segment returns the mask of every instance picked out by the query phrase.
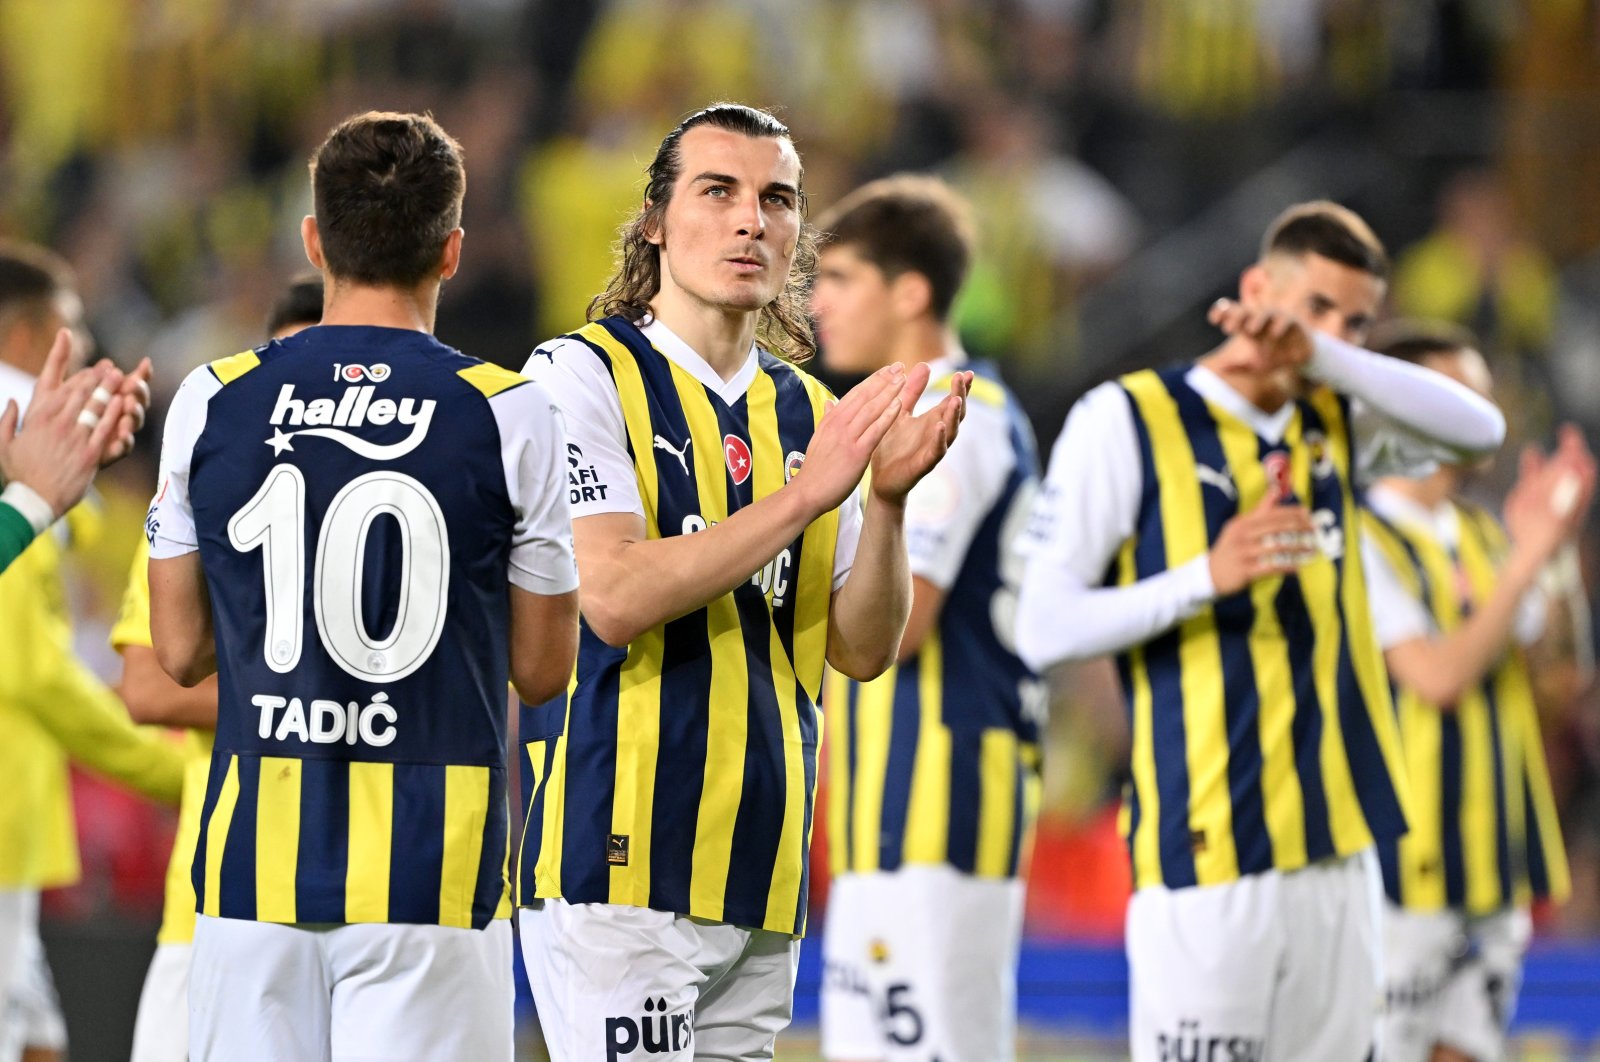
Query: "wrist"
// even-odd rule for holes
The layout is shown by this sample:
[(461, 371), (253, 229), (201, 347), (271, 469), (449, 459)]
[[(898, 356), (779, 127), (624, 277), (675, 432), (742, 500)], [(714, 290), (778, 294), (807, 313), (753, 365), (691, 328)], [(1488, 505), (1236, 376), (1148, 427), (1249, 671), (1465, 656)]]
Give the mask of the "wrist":
[(56, 512), (54, 506), (36, 491), (23, 482), (14, 481), (7, 484), (0, 494), (0, 500), (12, 506), (30, 523), (36, 534), (40, 534), (62, 514)]

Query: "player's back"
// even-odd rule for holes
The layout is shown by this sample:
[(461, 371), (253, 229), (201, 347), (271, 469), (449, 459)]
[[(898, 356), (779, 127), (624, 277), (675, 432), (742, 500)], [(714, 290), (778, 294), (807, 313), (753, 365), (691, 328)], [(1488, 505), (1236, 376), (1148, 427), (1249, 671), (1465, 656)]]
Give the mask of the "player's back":
[(512, 374), (461, 355), (420, 331), (324, 325), (192, 373), (172, 415), (189, 417), (193, 449), (186, 482), (213, 611), (220, 683), (217, 741), (194, 869), (202, 913), (279, 922), (411, 922), (481, 926), (503, 906), (506, 833), (504, 782), (509, 562), (518, 519), (508, 486), (520, 452), (519, 425), (552, 415), (536, 387)]

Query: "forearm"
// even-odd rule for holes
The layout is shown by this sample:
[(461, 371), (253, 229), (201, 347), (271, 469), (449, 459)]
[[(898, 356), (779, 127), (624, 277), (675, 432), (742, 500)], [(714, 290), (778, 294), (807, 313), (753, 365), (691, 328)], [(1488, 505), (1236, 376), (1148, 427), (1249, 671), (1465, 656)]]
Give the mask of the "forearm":
[(1394, 678), (1428, 702), (1451, 711), (1468, 691), (1479, 684), (1506, 651), (1511, 641), (1521, 601), (1538, 576), (1539, 559), (1514, 552), (1500, 574), (1492, 594), (1457, 628), (1449, 633), (1395, 646), (1386, 653)]
[(636, 521), (628, 514), (608, 514), (577, 519), (573, 524), (581, 578), (580, 596), (584, 618), (600, 638), (613, 646), (624, 646), (642, 633), (705, 606), (742, 585), (803, 532), (817, 515), (802, 492), (786, 487), (704, 530), (656, 538), (615, 536), (616, 521)]
[(119, 698), (75, 661), (64, 662), (51, 682), (40, 690), (34, 715), (73, 760), (93, 772), (161, 802), (176, 805), (181, 794), (185, 760), (181, 750), (158, 731), (139, 728), (131, 720)]
[(892, 504), (869, 495), (854, 561), (843, 586), (835, 594), (829, 615), (828, 664), (850, 677), (864, 682), (880, 675), (895, 661), (911, 610), (912, 586), (905, 540), (903, 504)]
[(217, 684), (214, 677), (191, 688), (180, 686), (163, 671), (153, 649), (142, 645), (127, 645), (122, 647), (124, 670), (119, 692), (133, 721), (141, 724), (213, 730), (216, 726), (217, 710)]
[(1495, 404), (1446, 376), (1418, 365), (1381, 355), (1320, 334), (1314, 339), (1314, 353), (1305, 370), (1307, 376), (1361, 401), (1376, 414), (1414, 434), (1465, 456), (1495, 451), (1505, 439), (1505, 420)]
[(1201, 610), (1215, 597), (1206, 554), (1188, 563), (1123, 587), (1093, 587), (1059, 564), (1036, 560), (1028, 565), (1020, 593), (1017, 622), (1018, 655), (1034, 670), (1042, 672), (1062, 662), (1095, 658), (1150, 641)]
[(192, 551), (169, 558), (151, 557), (148, 573), (151, 602), (151, 628), (155, 652), (163, 670), (184, 688), (194, 687), (217, 670), (209, 596), (198, 552)]
[(0, 496), (0, 572), (8, 567), (37, 536), (45, 531), (57, 516), (48, 504), (39, 494), (23, 483), (8, 483)]

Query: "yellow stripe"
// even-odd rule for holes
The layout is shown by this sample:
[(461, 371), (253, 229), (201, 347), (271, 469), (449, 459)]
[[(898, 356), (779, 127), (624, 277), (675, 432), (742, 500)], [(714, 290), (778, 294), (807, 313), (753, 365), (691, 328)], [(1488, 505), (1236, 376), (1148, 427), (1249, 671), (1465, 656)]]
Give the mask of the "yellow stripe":
[[(794, 667), (803, 687), (814, 702), (818, 699), (825, 662), (839, 519), (838, 510), (831, 510), (808, 528), (802, 541), (802, 555), (795, 585), (805, 591), (798, 594), (794, 604)], [(804, 383), (811, 401), (814, 422), (820, 420), (832, 398), (826, 388), (803, 372), (790, 368)]]
[[(1131, 734), (1131, 762), (1132, 786), (1140, 812), (1137, 830), (1132, 829), (1131, 808), (1126, 802), (1119, 816), (1119, 830), (1125, 837), (1132, 830), (1131, 847), (1134, 884), (1136, 888), (1162, 883), (1159, 841), (1160, 798), (1156, 782), (1153, 743), (1152, 696), (1143, 645), (1136, 645), (1129, 651)], [(1134, 557), (1136, 541), (1131, 537), (1124, 545), (1119, 560), (1119, 586), (1131, 586), (1138, 580)]]
[(256, 889), (257, 919), (264, 922), (291, 923), (296, 921), (296, 876), (300, 820), (302, 763), (298, 759), (262, 757), (259, 762), (256, 834)]
[(211, 362), (209, 367), (218, 380), (225, 386), (255, 368), (260, 364), (258, 355), (253, 351), (247, 351)]
[(379, 923), (387, 921), (393, 827), (394, 769), (390, 763), (352, 762), (349, 766), (349, 836), (346, 884), (345, 922), (353, 923)]
[(470, 928), (472, 923), (472, 910), (483, 853), (483, 839), (489, 804), (489, 769), (481, 766), (446, 765), (445, 772), (444, 832), (440, 882), (439, 925)]
[[(1238, 867), (1232, 827), (1231, 789), (1228, 778), (1229, 747), (1221, 650), (1212, 609), (1208, 606), (1179, 626), (1179, 654), (1189, 788), (1188, 819), (1190, 830), (1204, 838), (1193, 855), (1198, 885), (1207, 885), (1237, 879)], [(1193, 450), (1175, 402), (1156, 373), (1146, 371), (1126, 377), (1123, 382), (1138, 405), (1149, 432), (1159, 495), (1168, 569), (1174, 569), (1206, 553), (1210, 544)]]
[[(807, 850), (805, 813), (807, 802), (814, 794), (808, 792), (805, 770), (806, 755), (801, 734), (799, 711), (796, 701), (796, 674), (776, 624), (769, 620), (769, 662), (784, 747), (785, 777), (784, 813), (769, 891), (766, 913), (766, 928), (793, 929), (799, 917), (800, 888)], [(752, 454), (752, 498), (758, 502), (784, 487), (784, 454), (778, 429), (775, 384), (765, 372), (757, 372), (747, 392), (747, 416)], [(777, 570), (767, 598), (769, 615), (777, 588)], [(790, 572), (787, 594), (799, 591)]]
[(918, 690), (919, 706), (919, 729), (914, 759), (903, 845), (903, 863), (923, 865), (944, 863), (947, 858), (951, 793), (951, 735), (943, 720), (943, 679), (942, 638), (936, 626), (928, 635), (919, 652)]
[[(540, 853), (535, 865), (535, 896), (545, 898), (561, 896), (562, 848), (564, 841), (564, 821), (566, 778), (566, 754), (567, 740), (565, 730), (557, 739), (551, 769), (546, 783), (544, 811), (541, 826), (541, 840)], [(570, 693), (567, 708), (570, 714)]]
[(217, 801), (207, 822), (206, 831), (206, 856), (202, 913), (214, 917), (219, 917), (220, 878), (226, 842), (239, 795), (239, 785), (237, 756), (230, 756), (228, 768), (220, 788)]
[(853, 839), (852, 868), (860, 873), (879, 869), (880, 834), (883, 802), (891, 735), (896, 667), (891, 667), (885, 674), (869, 683), (858, 685), (856, 693), (856, 765), (853, 789)]
[[(518, 859), (516, 875), (513, 879), (515, 891), (515, 902), (517, 906), (527, 905), (537, 894), (537, 881), (534, 895), (527, 895), (522, 891), (525, 872), (523, 863), (527, 856), (527, 838), (533, 828), (532, 807), (546, 773), (544, 758), (545, 740), (524, 743), (529, 760), (531, 778), (529, 784), (529, 814), (524, 820), (521, 836), (516, 850)], [(534, 868), (537, 875), (537, 860)], [(543, 826), (541, 821), (541, 839)]]
[(487, 398), (491, 398), (498, 394), (527, 382), (527, 378), (491, 363), (483, 362), (458, 370), (457, 375), (480, 392)]
[[(1403, 814), (1409, 805), (1408, 777), (1386, 666), (1372, 620), (1360, 542), (1360, 517), (1352, 486), (1354, 473), (1349, 460), (1352, 449), (1350, 431), (1337, 396), (1325, 387), (1313, 393), (1309, 400), (1323, 421), (1345, 503), (1340, 522), (1346, 534), (1344, 576), (1339, 590), (1344, 622), (1344, 634), (1369, 721), (1375, 735), (1387, 773)], [(1371, 834), (1363, 816), (1363, 831)]]
[(1009, 876), (1012, 841), (1015, 828), (1018, 758), (1018, 739), (1013, 730), (992, 727), (982, 732), (979, 751), (980, 783), (979, 825), (976, 850), (975, 871), (978, 877), (1003, 878)]
[(825, 678), (823, 703), (828, 716), (837, 720), (839, 725), (830, 727), (826, 746), (828, 750), (827, 834), (830, 872), (836, 876), (851, 869), (850, 854), (847, 845), (847, 812), (853, 782), (849, 774), (849, 729), (847, 721), (848, 711), (849, 680), (830, 668)]
[[(715, 920), (721, 917), (732, 854), (733, 830), (742, 798), (743, 764), (746, 758), (749, 683), (766, 679), (749, 676), (743, 629), (732, 594), (726, 594), (707, 604), (706, 617), (712, 672), (706, 762), (717, 766), (708, 772), (698, 814), (690, 883), (690, 901), (694, 912)], [(701, 515), (708, 526), (728, 517), (727, 480), (721, 430), (703, 385), (673, 363), (671, 373), (693, 442), (692, 451)]]
[[(1346, 634), (1340, 610), (1340, 571), (1332, 558), (1319, 551), (1318, 557), (1297, 572), (1313, 631), (1313, 676), (1321, 713), (1322, 729), (1319, 752), (1322, 781), (1332, 842), (1338, 855), (1352, 854), (1374, 843), (1359, 800), (1343, 732), (1339, 691), (1339, 656)], [(1311, 455), (1302, 437), (1303, 417), (1297, 408), (1285, 435), (1291, 458), (1291, 474), (1296, 494), (1303, 499), (1311, 499), (1312, 483)], [(1351, 506), (1342, 513), (1341, 528), (1348, 530), (1349, 545), (1355, 550), (1349, 571), (1359, 571), (1358, 513)], [(1348, 498), (1341, 481), (1341, 498)], [(1330, 430), (1338, 431), (1335, 424), (1329, 424)]]
[[(1253, 617), (1249, 648), (1259, 699), (1257, 728), (1262, 762), (1260, 785), (1266, 826), (1272, 844), (1273, 864), (1281, 869), (1301, 866), (1307, 862), (1304, 798), (1296, 761), (1293, 727), (1297, 704), (1288, 645), (1277, 616), (1275, 601), (1284, 581), (1281, 576), (1255, 580), (1249, 587)], [(1238, 503), (1241, 513), (1254, 509), (1267, 492), (1268, 482), (1254, 431), (1231, 417), (1213, 408), (1223, 449), (1238, 492)]]

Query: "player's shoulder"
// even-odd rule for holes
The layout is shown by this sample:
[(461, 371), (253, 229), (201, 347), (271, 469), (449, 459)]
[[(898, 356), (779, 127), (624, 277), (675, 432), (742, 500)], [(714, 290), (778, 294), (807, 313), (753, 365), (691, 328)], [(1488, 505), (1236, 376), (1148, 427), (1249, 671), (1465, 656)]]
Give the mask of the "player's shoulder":
[(836, 397), (824, 383), (801, 365), (792, 360), (778, 355), (764, 348), (757, 348), (758, 370), (769, 376), (780, 391), (787, 389), (807, 395), (816, 406), (835, 401)]

